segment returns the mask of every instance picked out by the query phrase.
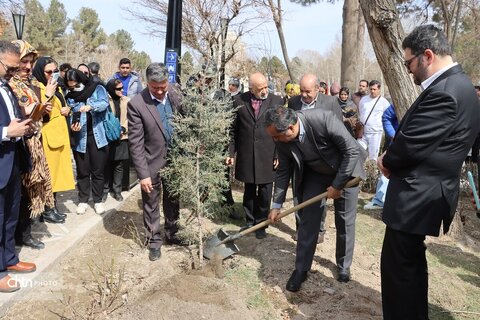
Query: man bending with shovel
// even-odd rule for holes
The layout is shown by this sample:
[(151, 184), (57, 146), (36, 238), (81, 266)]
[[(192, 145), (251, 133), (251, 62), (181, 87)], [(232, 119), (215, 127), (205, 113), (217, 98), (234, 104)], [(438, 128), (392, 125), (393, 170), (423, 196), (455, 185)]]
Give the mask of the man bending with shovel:
[[(347, 283), (350, 279), (350, 266), (352, 262), (355, 238), (355, 229), (356, 209), (359, 189), (358, 185), (342, 190), (348, 181), (354, 177), (364, 178), (365, 174), (363, 167), (363, 163), (366, 156), (365, 152), (346, 129), (344, 125), (332, 112), (317, 108), (298, 112), (282, 107), (268, 109), (265, 116), (267, 131), (276, 143), (279, 160), (279, 168), (276, 175), (273, 204), (268, 218), (273, 222), (277, 221), (283, 203), (285, 199), (290, 179), (293, 174), (293, 188), (294, 200), (300, 203), (326, 191), (327, 197), (334, 199), (335, 213), (335, 223), (337, 231), (336, 242), (336, 261), (338, 269), (338, 281)], [(316, 247), (322, 213), (326, 209), (324, 200), (299, 210), (299, 222), (295, 269), (285, 287), (289, 291), (295, 292), (299, 290), (311, 267)]]

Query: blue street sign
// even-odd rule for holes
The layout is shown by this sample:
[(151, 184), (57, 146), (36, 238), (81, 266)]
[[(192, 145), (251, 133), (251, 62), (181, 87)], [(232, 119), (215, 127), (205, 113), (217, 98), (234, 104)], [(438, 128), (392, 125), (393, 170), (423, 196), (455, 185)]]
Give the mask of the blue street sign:
[(167, 62), (166, 65), (166, 67), (168, 71), (168, 73), (176, 73), (176, 63), (171, 63)]
[(168, 78), (169, 83), (175, 83), (176, 81), (176, 74), (170, 74), (169, 73)]
[(177, 52), (171, 51), (169, 52), (167, 52), (166, 57), (166, 61), (167, 63), (171, 62), (176, 63), (177, 61)]

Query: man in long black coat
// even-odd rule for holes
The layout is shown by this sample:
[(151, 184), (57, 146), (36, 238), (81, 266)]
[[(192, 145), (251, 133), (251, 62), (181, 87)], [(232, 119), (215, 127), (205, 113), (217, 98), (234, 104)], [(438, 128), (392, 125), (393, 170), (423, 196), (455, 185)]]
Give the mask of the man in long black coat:
[[(246, 216), (246, 227), (252, 226), (267, 219), (270, 206), (275, 169), (278, 164), (275, 153), (275, 143), (265, 130), (264, 114), (267, 109), (274, 106), (282, 105), (284, 101), (278, 96), (268, 93), (268, 81), (262, 73), (255, 73), (250, 76), (249, 83), (249, 91), (234, 97), (234, 106), (236, 113), (232, 131), (232, 140), (230, 146), (230, 155), (227, 159), (227, 165), (233, 165), (236, 153), (235, 176), (237, 180), (244, 182), (245, 186), (243, 201), (243, 206)], [(265, 238), (266, 234), (265, 229), (256, 230), (256, 237), (260, 239)]]
[(381, 271), (382, 299), (384, 319), (428, 319), (428, 275), (424, 241), (426, 235), (438, 236), (442, 221), (444, 233), (448, 231), (457, 206), (459, 191), (459, 180), (462, 164), (478, 133), (478, 123), (480, 123), (479, 104), (471, 81), (464, 73), (460, 65), (453, 62), (450, 45), (443, 32), (432, 25), (425, 25), (416, 28), (403, 42), (405, 65), (412, 75), (416, 84), (421, 85), (424, 90), (406, 113), (388, 150), (379, 158), (377, 162), (384, 175), (390, 179), (382, 217), (386, 227), (381, 259)]

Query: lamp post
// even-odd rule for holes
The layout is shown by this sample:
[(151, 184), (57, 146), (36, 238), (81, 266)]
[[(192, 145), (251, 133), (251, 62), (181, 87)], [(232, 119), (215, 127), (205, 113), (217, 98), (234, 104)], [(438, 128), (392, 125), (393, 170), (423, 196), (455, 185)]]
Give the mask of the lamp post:
[(25, 14), (19, 13), (13, 13), (12, 11), (12, 15), (15, 28), (16, 35), (18, 40), (21, 40), (23, 35), (24, 25), (25, 18)]
[(179, 58), (181, 55), (181, 37), (182, 15), (182, 0), (169, 0), (168, 3), (167, 26), (165, 48), (165, 62), (169, 75), (169, 82), (173, 83), (179, 81), (179, 76), (181, 71), (181, 67), (179, 63)]

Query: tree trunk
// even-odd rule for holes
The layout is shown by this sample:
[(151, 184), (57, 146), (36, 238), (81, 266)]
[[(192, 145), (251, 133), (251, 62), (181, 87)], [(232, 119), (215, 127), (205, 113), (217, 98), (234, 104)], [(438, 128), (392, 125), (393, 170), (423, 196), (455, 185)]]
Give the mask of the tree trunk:
[(270, 8), (275, 25), (278, 33), (285, 64), (287, 70), (290, 78), (293, 82), (295, 80), (293, 74), (286, 44), (286, 42), (283, 31), (283, 20), (282, 16), (283, 14), (281, 4), (281, 0), (277, 0), (277, 5), (273, 4), (273, 0), (268, 0), (268, 4)]
[(200, 157), (201, 159), (200, 152), (200, 147), (197, 147), (196, 160), (196, 174), (195, 178), (196, 188), (196, 202), (197, 220), (198, 224), (199, 250), (199, 257), (200, 267), (203, 267), (204, 263), (203, 252), (203, 223), (202, 219), (203, 215), (201, 199), (200, 184)]
[(364, 72), (364, 54), (365, 32), (365, 20), (361, 9), (359, 4), (356, 12), (357, 18), (357, 34), (356, 41), (357, 43), (355, 53), (356, 54), (355, 59), (355, 82), (353, 88), (355, 92), (356, 87), (360, 80), (365, 79)]
[(403, 63), (404, 61), (401, 43), (404, 37), (404, 32), (397, 13), (394, 0), (360, 0), (360, 5), (363, 12), (371, 41), (379, 64), (390, 92), (395, 108), (396, 114), (399, 120), (403, 117), (406, 111), (415, 100), (420, 92), (419, 88), (414, 83)]
[(359, 4), (358, 0), (344, 0), (343, 13), (342, 36), (341, 76), (340, 81), (341, 86), (345, 86), (353, 90), (356, 88), (355, 78), (358, 76), (356, 70), (358, 65), (357, 56), (357, 46), (360, 39), (357, 39), (358, 21), (358, 17), (357, 13), (359, 9)]

